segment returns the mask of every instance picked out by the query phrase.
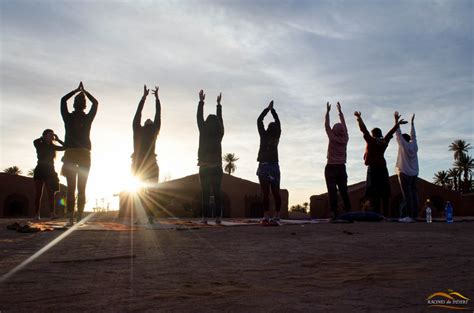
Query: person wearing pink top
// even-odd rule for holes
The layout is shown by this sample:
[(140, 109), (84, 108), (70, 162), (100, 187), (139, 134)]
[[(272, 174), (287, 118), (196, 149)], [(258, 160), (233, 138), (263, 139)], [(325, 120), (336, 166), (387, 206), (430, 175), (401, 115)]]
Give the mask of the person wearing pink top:
[(342, 112), (340, 103), (337, 101), (337, 107), (339, 115), (340, 123), (335, 123), (331, 129), (329, 114), (331, 106), (327, 101), (327, 110), (325, 118), (325, 128), (329, 141), (327, 155), (327, 164), (325, 168), (325, 177), (329, 200), (329, 204), (333, 214), (333, 218), (337, 220), (338, 212), (338, 204), (337, 193), (338, 189), (343, 201), (343, 208), (346, 212), (351, 210), (351, 206), (348, 194), (347, 185), (347, 178), (348, 178), (345, 165), (347, 156), (347, 145), (349, 138), (344, 116)]

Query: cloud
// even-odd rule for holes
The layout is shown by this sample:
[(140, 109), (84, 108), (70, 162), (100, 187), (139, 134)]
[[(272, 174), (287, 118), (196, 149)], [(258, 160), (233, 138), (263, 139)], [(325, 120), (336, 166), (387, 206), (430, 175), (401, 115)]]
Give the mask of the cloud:
[[(198, 90), (203, 89), (207, 92), (206, 115), (213, 111), (217, 94), (222, 91), (226, 132), (222, 151), (235, 153), (240, 158), (236, 175), (256, 182), (258, 139), (255, 119), (272, 98), (281, 118), (283, 131), (280, 146), (280, 160), (283, 176), (281, 185), (289, 190), (292, 203), (308, 201), (310, 194), (325, 192), (324, 176), (327, 142), (323, 122), (326, 101), (342, 103), (350, 135), (347, 164), (350, 184), (366, 178), (362, 158), (365, 144), (352, 115), (353, 111), (361, 110), (368, 127), (380, 126), (386, 132), (393, 123), (392, 112), (398, 110), (406, 117), (415, 112), (420, 149), (420, 175), (429, 180), (435, 171), (451, 166), (452, 158), (446, 147), (458, 137), (473, 143), (472, 75), (473, 36), (472, 1), (384, 2), (322, 1), (193, 1), (87, 2), (83, 3), (48, 1), (2, 1), (1, 6), (1, 150), (1, 165), (5, 167), (15, 163), (28, 169), (33, 166), (36, 157), (30, 142), (49, 126), (62, 134), (63, 127), (58, 108), (61, 96), (76, 87), (80, 79), (100, 101), (99, 111), (92, 128), (93, 160), (97, 165), (91, 175), (91, 183), (106, 175), (106, 161), (113, 156), (123, 165), (117, 171), (128, 173), (132, 144), (130, 124), (144, 85), (159, 85), (163, 109), (163, 126), (156, 146), (162, 173), (172, 172), (173, 178), (196, 172), (197, 132), (195, 117)], [(389, 169), (392, 174), (397, 151), (396, 143), (392, 142), (386, 154)], [(143, 116), (153, 116), (153, 101), (148, 99)]]

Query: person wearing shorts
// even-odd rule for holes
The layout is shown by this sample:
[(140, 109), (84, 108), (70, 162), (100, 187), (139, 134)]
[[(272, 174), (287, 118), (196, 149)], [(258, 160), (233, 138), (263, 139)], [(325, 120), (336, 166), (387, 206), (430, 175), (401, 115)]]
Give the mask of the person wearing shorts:
[[(54, 200), (55, 193), (59, 190), (59, 179), (54, 167), (54, 160), (56, 155), (56, 151), (64, 151), (63, 143), (51, 129), (45, 129), (41, 137), (33, 141), (33, 143), (36, 149), (37, 157), (38, 161), (33, 173), (33, 177), (35, 186), (35, 219), (40, 220), (40, 209), (43, 192), (45, 189), (48, 196), (48, 203), (50, 211), (50, 218), (56, 218)], [(56, 145), (52, 142), (54, 141), (58, 142), (61, 146)]]
[[(257, 126), (260, 138), (260, 145), (257, 160), (259, 164), (256, 175), (257, 174), (261, 188), (263, 201), (264, 216), (260, 223), (263, 225), (268, 225), (280, 222), (281, 199), (280, 192), (280, 172), (278, 154), (278, 146), (281, 133), (281, 126), (279, 118), (273, 106), (273, 99), (259, 116), (257, 120)], [(270, 191), (272, 192), (275, 204), (275, 213), (273, 217), (270, 216), (270, 206), (269, 199)], [(274, 121), (269, 123), (267, 129), (265, 129), (263, 121), (268, 112), (272, 114)]]
[[(97, 112), (98, 102), (89, 92), (85, 90), (81, 81), (79, 87), (65, 95), (61, 100), (61, 113), (65, 126), (65, 153), (63, 159), (63, 165), (61, 174), (66, 177), (68, 190), (67, 195), (68, 226), (72, 226), (74, 222), (75, 194), (77, 189), (77, 223), (81, 220), (86, 201), (86, 186), (91, 164), (91, 145), (90, 134), (91, 126)], [(75, 94), (73, 107), (74, 111), (70, 113), (67, 106), (67, 101)], [(87, 114), (84, 112), (86, 108), (86, 96), (92, 103), (91, 109)]]

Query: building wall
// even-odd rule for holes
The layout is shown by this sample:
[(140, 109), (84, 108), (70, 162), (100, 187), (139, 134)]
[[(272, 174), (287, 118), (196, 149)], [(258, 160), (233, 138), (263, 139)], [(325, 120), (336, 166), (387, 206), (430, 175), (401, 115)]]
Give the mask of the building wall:
[[(420, 178), (419, 177), (417, 182), (419, 201), (418, 205), (420, 217), (424, 216), (424, 204), (427, 198), (431, 200), (433, 212), (433, 217), (443, 217), (446, 201), (451, 201), (454, 209), (455, 216), (474, 216), (474, 198), (473, 194), (465, 195), (461, 195), (453, 191), (440, 187)], [(368, 210), (365, 197), (365, 182), (360, 182), (349, 187), (349, 196), (351, 203), (352, 211), (363, 211)], [(326, 218), (330, 217), (330, 210), (328, 202), (328, 196), (326, 192), (323, 194), (310, 197), (310, 210), (312, 218)], [(390, 178), (391, 193), (390, 206), (390, 213), (389, 217), (398, 217), (400, 204), (403, 198), (397, 176), (393, 174)], [(342, 211), (342, 202), (339, 196), (339, 207)]]
[[(199, 217), (201, 213), (201, 190), (199, 182), (199, 176), (196, 174), (187, 177), (158, 184), (155, 188), (151, 188), (148, 193), (140, 193), (140, 194), (125, 192), (120, 193), (120, 209), (119, 216), (124, 217), (128, 216), (144, 203), (153, 209), (154, 214), (159, 217), (183, 217), (188, 218), (195, 217)], [(254, 217), (263, 216), (263, 210), (261, 202), (261, 194), (259, 184), (232, 176), (224, 173), (222, 183), (223, 209), (223, 217)], [(286, 217), (288, 214), (288, 199), (289, 195), (287, 190), (281, 190), (280, 192), (282, 199), (282, 216)]]
[[(35, 193), (34, 182), (32, 178), (20, 175), (13, 175), (4, 173), (0, 173), (0, 217), (34, 217), (35, 213), (34, 203)], [(43, 194), (42, 201), (40, 208), (40, 215), (45, 217), (50, 215), (47, 194)], [(65, 196), (66, 192), (66, 186), (60, 185), (61, 193), (57, 193), (56, 203), (58, 204), (62, 196)], [(57, 206), (56, 211), (57, 214), (61, 214), (64, 208)]]

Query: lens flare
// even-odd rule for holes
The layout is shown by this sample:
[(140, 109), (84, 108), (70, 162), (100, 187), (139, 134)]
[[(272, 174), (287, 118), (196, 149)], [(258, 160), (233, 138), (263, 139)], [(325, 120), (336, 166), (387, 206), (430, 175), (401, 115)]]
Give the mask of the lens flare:
[(126, 182), (126, 186), (125, 187), (126, 191), (135, 193), (139, 191), (142, 187), (142, 183), (138, 178), (134, 176), (130, 176), (127, 180)]

